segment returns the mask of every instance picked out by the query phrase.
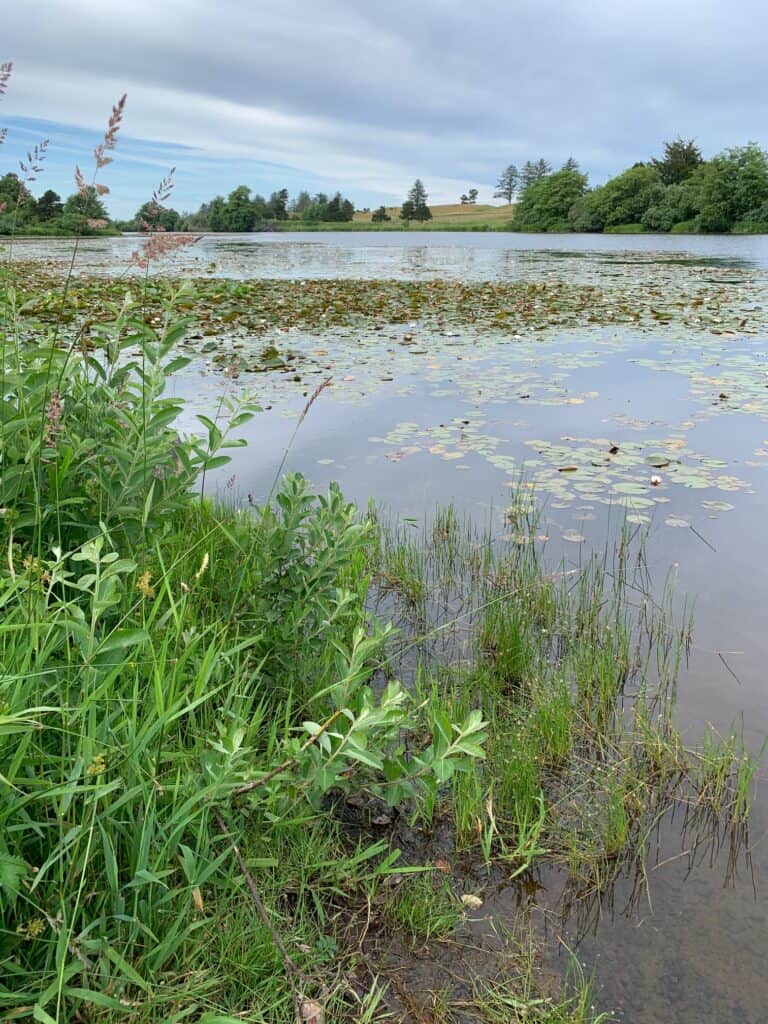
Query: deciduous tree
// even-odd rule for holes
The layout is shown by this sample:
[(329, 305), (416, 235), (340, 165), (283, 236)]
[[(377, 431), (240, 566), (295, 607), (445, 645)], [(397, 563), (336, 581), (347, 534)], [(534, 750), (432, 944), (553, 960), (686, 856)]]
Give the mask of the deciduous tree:
[(548, 174), (533, 182), (522, 193), (516, 209), (513, 224), (516, 230), (529, 231), (569, 231), (568, 214), (573, 205), (585, 192), (587, 185), (587, 176), (575, 170), (563, 169), (553, 174)]

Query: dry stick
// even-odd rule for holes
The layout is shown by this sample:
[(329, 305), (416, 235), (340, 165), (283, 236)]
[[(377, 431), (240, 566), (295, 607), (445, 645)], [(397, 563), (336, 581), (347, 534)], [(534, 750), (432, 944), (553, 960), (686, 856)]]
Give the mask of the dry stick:
[(274, 927), (260, 895), (254, 879), (247, 867), (246, 863), (238, 846), (231, 834), (218, 808), (213, 807), (213, 813), (220, 830), (230, 844), (242, 875), (245, 879), (248, 889), (259, 914), (281, 956), (292, 993), (298, 1007), (302, 995), (297, 987), (294, 979), (298, 978), (305, 983), (312, 984), (312, 980), (305, 976), (295, 963), (288, 952), (279, 934)]
[(742, 685), (741, 681), (734, 671), (728, 663), (722, 653), (723, 652), (717, 651), (717, 656), (729, 673), (740, 686)]

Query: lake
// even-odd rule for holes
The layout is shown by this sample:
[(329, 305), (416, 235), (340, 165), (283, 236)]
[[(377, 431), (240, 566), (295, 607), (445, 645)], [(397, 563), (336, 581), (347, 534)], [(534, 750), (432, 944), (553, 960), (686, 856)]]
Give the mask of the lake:
[[(178, 253), (161, 270), (177, 273), (210, 273), (219, 277), (318, 278), (421, 278), (442, 277), (463, 280), (512, 279), (539, 274), (542, 257), (548, 269), (554, 262), (562, 273), (578, 273), (582, 263), (587, 274), (595, 262), (608, 266), (625, 260), (672, 262), (679, 260), (714, 264), (768, 269), (768, 236), (596, 235), (591, 234), (535, 235), (495, 232), (410, 232), (309, 232), (203, 235), (195, 247)], [(79, 246), (77, 266), (83, 272), (123, 271), (133, 250), (140, 244), (141, 236), (129, 235), (111, 239), (85, 238)], [(66, 263), (71, 255), (72, 240), (39, 238), (13, 241), (14, 256)]]
[[(502, 533), (511, 487), (523, 479), (543, 509), (542, 528), (550, 561), (575, 566), (625, 518), (647, 532), (649, 562), (659, 589), (669, 575), (679, 598), (696, 600), (692, 656), (680, 679), (679, 716), (691, 744), (709, 722), (723, 732), (736, 723), (750, 747), (759, 749), (768, 731), (768, 584), (768, 290), (768, 237), (532, 235), (407, 232), (207, 236), (180, 256), (172, 272), (219, 279), (525, 281), (546, 286), (559, 280), (598, 287), (604, 300), (599, 314), (565, 327), (539, 310), (531, 329), (430, 317), (311, 330), (301, 326), (239, 334), (235, 343), (245, 354), (271, 346), (284, 355), (271, 371), (251, 372), (248, 361), (225, 377), (219, 356), (228, 344), (224, 327), (219, 342), (189, 348), (194, 361), (176, 385), (202, 412), (217, 412), (222, 394), (254, 393), (265, 410), (248, 426), (248, 443), (214, 484), (228, 494), (264, 498), (289, 444), (286, 468), (303, 472), (320, 488), (337, 479), (347, 496), (364, 505), (371, 496), (401, 515), (421, 519), (448, 501)], [(597, 975), (599, 1005), (620, 1008), (619, 1019), (634, 1023), (762, 1022), (768, 1006), (768, 903), (762, 889), (768, 874), (768, 793), (761, 777), (751, 827), (751, 859), (739, 858), (739, 872), (724, 886), (728, 851), (690, 872), (673, 827), (659, 835), (648, 899), (631, 905), (632, 879), (621, 880), (587, 928), (576, 914), (551, 925)], [(83, 272), (113, 273), (125, 267), (136, 238), (84, 241), (77, 264)], [(37, 240), (14, 242), (14, 256), (64, 265), (72, 242)], [(651, 310), (635, 323), (605, 313), (612, 301)], [(327, 376), (334, 382), (316, 401), (292, 442), (294, 427), (308, 397)], [(495, 914), (513, 914), (515, 896), (503, 888), (490, 901)], [(550, 871), (540, 879), (553, 906), (563, 879)]]

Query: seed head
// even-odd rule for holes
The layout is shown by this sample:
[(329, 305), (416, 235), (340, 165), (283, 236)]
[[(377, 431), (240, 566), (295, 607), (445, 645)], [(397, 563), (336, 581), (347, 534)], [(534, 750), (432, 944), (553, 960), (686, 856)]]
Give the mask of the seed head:
[(104, 773), (107, 769), (107, 763), (103, 754), (100, 753), (95, 755), (93, 759), (86, 769), (86, 774), (89, 776), (96, 776)]
[(136, 584), (136, 588), (146, 599), (153, 599), (156, 595), (155, 588), (151, 585), (152, 573), (147, 569), (139, 578)]
[(200, 236), (188, 233), (169, 235), (159, 232), (150, 234), (142, 244), (141, 250), (133, 251), (131, 258), (132, 262), (141, 269), (146, 269), (152, 261), (162, 258), (180, 249), (196, 243)]
[(46, 412), (46, 424), (44, 436), (44, 445), (47, 447), (56, 447), (57, 441), (62, 430), (61, 417), (62, 419), (63, 407), (61, 397), (58, 391), (54, 389), (50, 394), (49, 403)]
[(6, 92), (8, 82), (11, 77), (13, 66), (13, 62), (5, 62), (0, 64), (0, 96)]

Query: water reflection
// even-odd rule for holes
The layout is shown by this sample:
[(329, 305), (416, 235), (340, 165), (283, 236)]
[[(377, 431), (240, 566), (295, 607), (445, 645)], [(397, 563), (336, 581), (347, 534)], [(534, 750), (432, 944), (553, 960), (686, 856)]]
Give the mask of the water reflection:
[[(428, 279), (438, 277), (467, 280), (516, 279), (551, 265), (553, 269), (581, 280), (591, 267), (608, 265), (662, 264), (719, 269), (768, 269), (768, 236), (560, 235), (530, 235), (490, 232), (481, 233), (413, 232), (349, 232), (224, 235), (205, 234), (196, 245), (176, 255), (163, 269), (175, 273), (210, 274), (221, 277), (343, 277)], [(138, 237), (129, 235), (118, 238), (82, 240), (79, 247), (79, 267), (90, 272), (109, 272), (126, 268)], [(19, 239), (12, 242), (13, 256), (64, 264), (72, 252), (72, 239)]]

